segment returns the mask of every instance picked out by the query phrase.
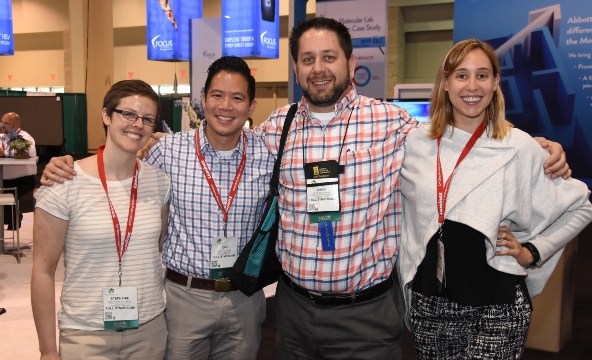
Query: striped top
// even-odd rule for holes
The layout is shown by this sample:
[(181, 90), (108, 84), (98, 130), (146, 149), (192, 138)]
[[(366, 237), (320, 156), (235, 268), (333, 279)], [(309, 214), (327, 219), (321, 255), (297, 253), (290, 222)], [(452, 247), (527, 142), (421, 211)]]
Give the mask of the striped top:
[[(61, 298), (62, 307), (58, 314), (58, 328), (63, 329), (103, 330), (103, 308), (102, 287), (118, 285), (118, 258), (113, 227), (106, 195), (99, 178), (89, 176), (75, 162), (75, 170), (78, 175), (73, 180), (47, 187), (41, 187), (36, 194), (36, 206), (54, 216), (69, 222), (65, 242), (64, 253), (65, 275)], [(161, 228), (161, 210), (168, 200), (170, 187), (168, 178), (162, 170), (141, 162), (138, 182), (139, 186), (136, 212), (132, 235), (127, 250), (122, 259), (122, 286), (138, 286), (139, 323), (143, 324), (160, 314), (165, 309), (165, 297), (162, 282), (162, 269), (158, 244)], [(109, 195), (124, 231), (128, 216), (132, 177), (122, 181), (107, 181)]]
[[(290, 128), (281, 165), (279, 197), (280, 225), (277, 248), (283, 269), (293, 281), (305, 288), (318, 291), (351, 292), (362, 290), (387, 279), (392, 271), (399, 245), (401, 206), (398, 176), (403, 159), (405, 138), (419, 124), (402, 109), (382, 101), (361, 96), (353, 89), (335, 105), (335, 115), (328, 124), (324, 124), (311, 114), (305, 97), (299, 103), (298, 112)], [(319, 225), (310, 222), (306, 209), (306, 189), (304, 164), (324, 160), (339, 160), (340, 164), (345, 166), (345, 173), (339, 175), (339, 184), (341, 208), (341, 220), (332, 222), (335, 239), (336, 251), (322, 251)], [(276, 154), (289, 105), (276, 110), (264, 124), (254, 130), (264, 136), (268, 147), (272, 153)]]

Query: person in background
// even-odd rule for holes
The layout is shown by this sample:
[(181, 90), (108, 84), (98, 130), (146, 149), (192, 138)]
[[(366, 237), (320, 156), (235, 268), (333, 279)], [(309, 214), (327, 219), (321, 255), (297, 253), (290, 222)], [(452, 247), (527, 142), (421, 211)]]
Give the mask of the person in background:
[[(169, 179), (161, 169), (136, 160), (136, 152), (143, 147), (150, 138), (160, 113), (160, 99), (148, 83), (138, 80), (126, 80), (115, 83), (106, 94), (103, 102), (102, 119), (107, 133), (106, 144), (98, 149), (98, 154), (76, 162), (74, 168), (78, 175), (73, 180), (50, 187), (41, 187), (37, 193), (33, 237), (33, 266), (31, 284), (31, 302), (38, 336), (41, 359), (164, 359), (167, 333), (164, 315), (165, 303), (159, 245), (166, 232), (167, 204), (170, 191)], [(59, 353), (55, 343), (55, 271), (63, 250), (64, 255), (65, 275), (61, 297), (62, 307), (58, 313)]]
[[(36, 188), (36, 179), (37, 167), (34, 163), (30, 165), (3, 165), (3, 187), (16, 187), (19, 200)], [(13, 150), (9, 149), (10, 143), (7, 135), (10, 130), (15, 131), (17, 135), (30, 142), (29, 157), (36, 157), (36, 153), (35, 142), (32, 136), (27, 132), (21, 129), (21, 119), (19, 115), (13, 112), (10, 112), (3, 115), (1, 120), (2, 126), (0, 156), (13, 157)], [(13, 230), (13, 224), (17, 225), (17, 217), (13, 215), (12, 207), (4, 206), (4, 224), (8, 224), (8, 230)], [(18, 220), (18, 229), (23, 219), (22, 213), (19, 209)]]
[(500, 66), (494, 51), (488, 44), (474, 38), (456, 43), (445, 57), (437, 73), (430, 109), (431, 122), (408, 136), (401, 176), (403, 211), (402, 233), (398, 265), (407, 300), (409, 320), (418, 359), (519, 359), (524, 349), (532, 313), (530, 298), (539, 294), (553, 271), (565, 246), (592, 220), (592, 205), (588, 199), (590, 193), (585, 184), (574, 179), (552, 179), (543, 173), (542, 164), (549, 156), (529, 135), (515, 128), (505, 118), (505, 106), (500, 84)]

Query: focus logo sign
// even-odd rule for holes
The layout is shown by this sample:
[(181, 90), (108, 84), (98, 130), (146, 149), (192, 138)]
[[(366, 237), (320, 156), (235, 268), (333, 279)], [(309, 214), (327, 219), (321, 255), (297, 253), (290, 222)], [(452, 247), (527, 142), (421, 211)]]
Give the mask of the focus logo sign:
[(260, 37), (261, 41), (261, 43), (265, 48), (270, 49), (276, 49), (277, 45), (276, 39), (271, 37), (267, 37), (264, 35), (266, 35), (268, 31), (264, 31), (266, 32), (261, 33)]
[(172, 51), (173, 49), (173, 40), (158, 40), (158, 38), (162, 35), (158, 35), (153, 38), (152, 37), (151, 43), (153, 47), (155, 50), (164, 51)]
[(211, 59), (215, 59), (216, 57), (216, 56), (215, 52), (208, 52), (208, 50), (207, 50), (202, 53), (202, 54), (204, 58)]

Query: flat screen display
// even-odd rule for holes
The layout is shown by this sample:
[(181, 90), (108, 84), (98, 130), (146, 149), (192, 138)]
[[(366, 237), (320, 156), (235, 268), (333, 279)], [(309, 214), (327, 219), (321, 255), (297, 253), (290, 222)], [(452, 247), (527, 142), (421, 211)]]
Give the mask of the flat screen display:
[(402, 100), (388, 99), (389, 102), (400, 107), (405, 109), (411, 116), (415, 118), (420, 122), (429, 122), (429, 112), (430, 100)]

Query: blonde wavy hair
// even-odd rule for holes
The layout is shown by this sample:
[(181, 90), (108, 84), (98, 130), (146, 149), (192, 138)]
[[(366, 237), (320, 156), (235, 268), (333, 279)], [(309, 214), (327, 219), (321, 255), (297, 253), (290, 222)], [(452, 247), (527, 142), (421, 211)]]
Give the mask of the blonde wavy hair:
[[(491, 46), (486, 43), (476, 39), (468, 39), (455, 44), (449, 51), (444, 58), (439, 68), (432, 94), (430, 109), (431, 126), (428, 135), (431, 139), (436, 139), (442, 135), (448, 126), (454, 127), (453, 109), (452, 104), (449, 99), (449, 92), (444, 90), (448, 76), (454, 72), (472, 51), (479, 50), (483, 51), (490, 61), (492, 66), (494, 77), (501, 76), (501, 68), (494, 51)], [(505, 138), (513, 125), (505, 119), (505, 103), (499, 83), (495, 90), (491, 101), (486, 110), (486, 118), (488, 122), (486, 129), (488, 137), (499, 140)]]

